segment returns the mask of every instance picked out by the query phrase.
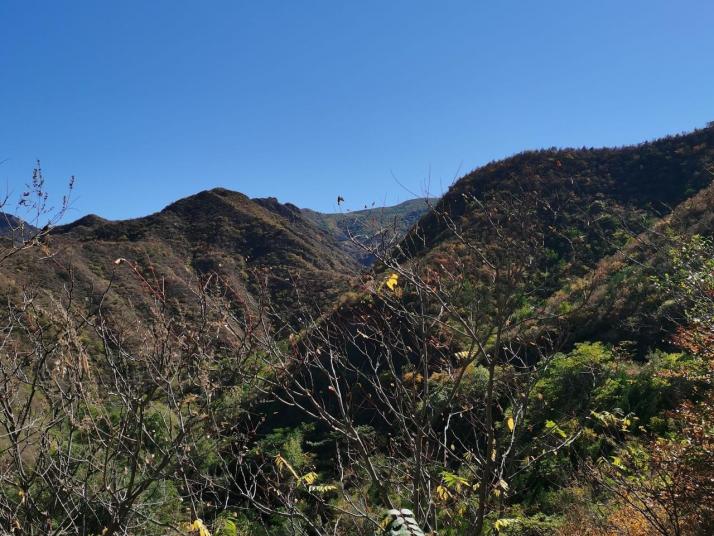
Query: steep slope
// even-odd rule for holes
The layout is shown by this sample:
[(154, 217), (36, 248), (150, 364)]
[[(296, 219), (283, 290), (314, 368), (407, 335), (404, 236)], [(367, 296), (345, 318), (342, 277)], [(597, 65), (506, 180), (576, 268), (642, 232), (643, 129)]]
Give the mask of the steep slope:
[(466, 228), (478, 225), (481, 207), (469, 202), (471, 198), (486, 199), (493, 194), (506, 192), (517, 195), (522, 192), (536, 192), (549, 202), (558, 215), (556, 223), (559, 227), (578, 226), (579, 217), (595, 203), (604, 204), (605, 209), (612, 213), (621, 212), (628, 216), (637, 210), (654, 218), (667, 213), (675, 206), (694, 194), (710, 182), (711, 177), (708, 171), (714, 161), (714, 128), (710, 127), (679, 136), (673, 136), (624, 148), (542, 150), (525, 152), (504, 160), (491, 163), (470, 173), (456, 182), (437, 204), (435, 211), (426, 215), (404, 240), (404, 248), (411, 255), (420, 256), (447, 245), (453, 237), (446, 220), (439, 215), (446, 214), (449, 219)]
[(349, 283), (350, 275), (356, 271), (356, 264), (340, 251), (331, 237), (304, 218), (297, 207), (279, 204), (275, 199), (253, 201), (242, 194), (221, 189), (202, 192), (171, 204), (159, 213), (127, 221), (108, 221), (96, 216), (87, 216), (71, 224), (55, 228), (47, 241), (44, 254), (37, 251), (19, 256), (2, 268), (0, 278), (4, 290), (12, 295), (39, 283), (44, 292), (60, 293), (71, 283), (72, 287), (99, 299), (116, 314), (128, 317), (140, 316), (152, 298), (150, 287), (160, 288), (171, 303), (181, 304), (192, 300), (192, 288), (211, 274), (220, 275), (222, 287), (232, 298), (251, 307), (260, 302), (294, 322), (299, 314), (300, 305), (318, 307), (331, 302)]
[(371, 265), (374, 259), (360, 246), (365, 245), (370, 248), (382, 246), (388, 247), (393, 244), (395, 240), (400, 240), (409, 230), (429, 209), (437, 200), (433, 198), (415, 198), (390, 207), (367, 208), (355, 211), (336, 213), (322, 213), (306, 209), (302, 210), (303, 214), (320, 228), (334, 236), (345, 252), (361, 264), (366, 266)]
[(627, 341), (635, 342), (643, 354), (652, 347), (667, 346), (674, 327), (681, 318), (679, 307), (669, 299), (656, 281), (662, 280), (673, 271), (672, 249), (677, 248), (696, 235), (710, 238), (714, 236), (714, 183), (680, 204), (668, 215), (656, 223), (653, 228), (633, 237), (627, 245), (612, 255), (604, 258), (579, 281), (551, 298), (551, 308), (557, 308), (562, 303), (572, 301), (573, 288), (589, 286), (592, 294), (586, 307), (573, 313), (567, 319), (572, 341), (580, 341), (594, 339), (612, 343)]
[(461, 236), (486, 249), (496, 244), (500, 237), (489, 231), (488, 213), (494, 200), (510, 198), (517, 209), (519, 198), (534, 196), (549, 207), (550, 211), (541, 215), (550, 231), (545, 235), (545, 246), (551, 253), (549, 265), (538, 267), (550, 276), (549, 284), (538, 290), (537, 297), (541, 304), (548, 303), (553, 311), (565, 310), (576, 301), (573, 297), (585, 289), (591, 294), (586, 307), (574, 310), (560, 328), (566, 330), (570, 341), (599, 340), (615, 343), (625, 340), (634, 341), (642, 354), (666, 342), (671, 334), (672, 312), (654, 287), (650, 277), (664, 274), (669, 267), (669, 245), (661, 236), (667, 232), (686, 237), (695, 234), (714, 236), (714, 186), (710, 186), (714, 173), (714, 128), (709, 128), (624, 148), (546, 150), (523, 153), (476, 170), (456, 182), (432, 212), (428, 213), (409, 233), (402, 244), (402, 261), (419, 261), (428, 266), (471, 253), (461, 247), (453, 230), (458, 229)]

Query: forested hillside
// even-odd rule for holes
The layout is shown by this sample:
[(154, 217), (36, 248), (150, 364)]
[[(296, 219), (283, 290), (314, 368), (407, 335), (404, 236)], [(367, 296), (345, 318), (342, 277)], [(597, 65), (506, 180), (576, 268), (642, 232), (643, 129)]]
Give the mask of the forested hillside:
[(541, 536), (647, 535), (708, 536), (714, 529), (714, 188), (714, 127), (629, 147), (530, 151), (487, 165), (460, 178), (438, 202), (419, 200), (383, 210), (329, 216), (220, 189), (199, 193), (146, 218), (112, 223), (91, 215), (69, 225), (38, 230), (28, 241), (3, 239), (0, 278), (4, 298), (0, 368), (0, 530), (13, 534), (152, 535), (475, 535)]
[[(220, 279), (221, 291), (232, 299), (246, 305), (251, 312), (264, 307), (294, 322), (293, 311), (300, 309), (292, 300), (304, 300), (303, 305), (319, 309), (332, 302), (338, 294), (348, 288), (350, 277), (357, 273), (357, 264), (341, 252), (333, 238), (307, 221), (296, 207), (267, 200), (252, 200), (240, 193), (217, 189), (200, 193), (172, 204), (160, 212), (143, 218), (110, 222), (92, 214), (70, 224), (56, 227), (45, 237), (41, 248), (23, 252), (0, 268), (0, 283), (5, 294), (18, 296), (29, 288), (34, 292), (61, 294), (70, 282), (76, 294), (102, 303), (104, 310), (131, 323), (144, 317), (158, 293), (176, 310), (187, 307), (193, 299), (193, 288)], [(293, 290), (302, 290), (299, 297)]]

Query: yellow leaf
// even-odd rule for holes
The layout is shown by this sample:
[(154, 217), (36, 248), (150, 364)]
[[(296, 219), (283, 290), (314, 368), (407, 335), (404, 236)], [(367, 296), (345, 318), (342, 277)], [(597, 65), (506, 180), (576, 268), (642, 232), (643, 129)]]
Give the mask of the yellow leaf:
[(398, 284), (398, 281), (399, 275), (395, 273), (392, 273), (386, 281), (386, 285), (389, 289), (390, 290), (394, 291)]
[(518, 522), (518, 520), (517, 519), (513, 519), (501, 518), (503, 519), (499, 519), (494, 523), (494, 527), (498, 533), (501, 529), (506, 528)]
[(621, 458), (617, 456), (612, 456), (612, 465), (620, 469), (625, 469), (625, 467), (623, 463)]
[(506, 422), (508, 428), (511, 433), (514, 429), (515, 424), (514, 421), (513, 417), (509, 416)]
[(197, 518), (193, 523), (189, 525), (189, 530), (198, 532), (198, 536), (211, 536), (209, 531), (201, 519)]
[(278, 468), (281, 470), (285, 468), (289, 470), (291, 474), (295, 477), (296, 481), (301, 479), (295, 470), (282, 455), (278, 453), (275, 457), (275, 462)]
[(317, 480), (318, 476), (319, 475), (315, 472), (309, 472), (301, 477), (300, 480), (304, 482), (305, 484), (309, 486), (313, 484)]
[(443, 501), (445, 501), (449, 499), (450, 495), (450, 493), (447, 488), (441, 485), (438, 485), (436, 489), (436, 494), (439, 499)]

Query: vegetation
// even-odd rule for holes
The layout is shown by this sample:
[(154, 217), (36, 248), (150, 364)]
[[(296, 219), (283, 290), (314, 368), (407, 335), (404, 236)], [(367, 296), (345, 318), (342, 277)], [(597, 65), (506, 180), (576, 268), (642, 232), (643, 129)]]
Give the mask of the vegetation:
[[(0, 280), (7, 302), (0, 327), (0, 532), (15, 534), (150, 535), (354, 535), (421, 534), (705, 536), (714, 530), (714, 229), (711, 177), (714, 128), (633, 147), (529, 152), (485, 167), (464, 177), (393, 247), (357, 229), (351, 246), (375, 263), (363, 273), (332, 232), (351, 233), (365, 223), (324, 216), (318, 229), (316, 217), (271, 199), (252, 200), (233, 192), (214, 190), (182, 200), (147, 218), (118, 223), (91, 216), (59, 228), (41, 227), (33, 240), (3, 239)], [(36, 210), (52, 217), (39, 193)]]

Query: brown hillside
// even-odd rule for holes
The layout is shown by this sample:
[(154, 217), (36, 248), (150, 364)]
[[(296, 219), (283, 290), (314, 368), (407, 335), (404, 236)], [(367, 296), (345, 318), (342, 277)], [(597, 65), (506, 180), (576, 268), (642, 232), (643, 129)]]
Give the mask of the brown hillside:
[(348, 285), (350, 278), (357, 268), (354, 262), (341, 253), (331, 237), (304, 218), (297, 208), (270, 200), (253, 201), (242, 194), (215, 188), (175, 202), (160, 212), (146, 217), (123, 221), (108, 221), (96, 216), (87, 216), (71, 224), (55, 228), (45, 243), (44, 252), (34, 251), (19, 255), (1, 268), (0, 283), (5, 295), (16, 296), (23, 292), (50, 294), (67, 293), (70, 286), (83, 297), (98, 299), (109, 288), (103, 304), (119, 316), (134, 317), (153, 300), (152, 292), (159, 288), (172, 303), (179, 305), (191, 299), (191, 287), (211, 274), (220, 276), (222, 286), (231, 297), (245, 303), (269, 303), (277, 312), (294, 322), (298, 320), (298, 300), (304, 306), (325, 307)]

